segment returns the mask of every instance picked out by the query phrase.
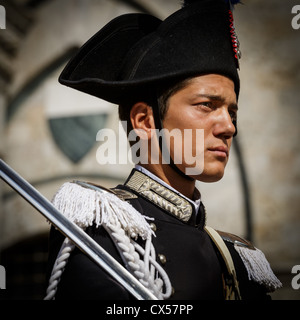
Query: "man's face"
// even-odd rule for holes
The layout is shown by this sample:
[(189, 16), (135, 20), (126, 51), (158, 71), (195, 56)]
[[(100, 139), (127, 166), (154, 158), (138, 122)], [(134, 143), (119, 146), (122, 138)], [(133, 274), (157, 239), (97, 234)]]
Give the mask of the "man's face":
[[(214, 182), (220, 180), (224, 174), (225, 167), (228, 161), (230, 148), (232, 143), (232, 139), (235, 132), (235, 127), (233, 123), (237, 116), (237, 104), (233, 81), (223, 75), (211, 74), (192, 78), (184, 88), (178, 91), (169, 98), (169, 106), (163, 122), (163, 127), (169, 131), (177, 128), (183, 133), (185, 129), (190, 129), (193, 133), (193, 139), (189, 141), (188, 145), (184, 146), (184, 141), (182, 141), (182, 164), (175, 164), (184, 172), (187, 167), (191, 167), (185, 159), (183, 152), (184, 148), (191, 147), (193, 156), (204, 152), (201, 157), (204, 159), (203, 170), (201, 174), (193, 176), (196, 180), (207, 182)], [(196, 143), (196, 129), (204, 129), (204, 146)], [(170, 146), (170, 153), (173, 158), (180, 148), (176, 148), (176, 142)]]

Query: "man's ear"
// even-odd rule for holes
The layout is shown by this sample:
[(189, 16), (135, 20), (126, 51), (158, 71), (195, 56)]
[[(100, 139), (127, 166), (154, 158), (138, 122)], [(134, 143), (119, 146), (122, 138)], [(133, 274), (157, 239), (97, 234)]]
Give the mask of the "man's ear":
[(134, 104), (130, 112), (130, 118), (132, 126), (138, 136), (142, 139), (151, 139), (153, 133), (155, 128), (155, 124), (153, 115), (153, 111), (152, 109), (147, 103), (143, 102), (139, 102), (135, 104)]

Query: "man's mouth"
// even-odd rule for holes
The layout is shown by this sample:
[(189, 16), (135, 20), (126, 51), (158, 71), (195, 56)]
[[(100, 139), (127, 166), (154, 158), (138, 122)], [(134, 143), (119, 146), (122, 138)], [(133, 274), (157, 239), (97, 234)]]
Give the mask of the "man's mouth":
[(229, 150), (228, 147), (224, 146), (217, 146), (219, 147), (208, 148), (209, 151), (214, 153), (216, 156), (224, 158), (227, 158), (229, 154)]

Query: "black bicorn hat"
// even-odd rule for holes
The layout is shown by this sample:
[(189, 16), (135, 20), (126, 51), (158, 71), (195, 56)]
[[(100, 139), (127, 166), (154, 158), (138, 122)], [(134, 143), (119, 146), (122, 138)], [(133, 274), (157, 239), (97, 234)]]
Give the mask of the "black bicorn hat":
[(72, 58), (64, 69), (59, 78), (60, 83), (116, 104), (121, 104), (127, 101), (131, 101), (134, 95), (152, 90), (171, 81), (206, 74), (214, 73), (223, 75), (233, 80), (237, 96), (239, 95), (240, 85), (238, 71), (239, 47), (233, 24), (231, 5), (239, 1), (227, 0), (186, 0), (181, 8), (163, 21), (151, 15), (135, 13), (122, 15), (114, 19), (106, 25), (80, 48), (76, 55)]

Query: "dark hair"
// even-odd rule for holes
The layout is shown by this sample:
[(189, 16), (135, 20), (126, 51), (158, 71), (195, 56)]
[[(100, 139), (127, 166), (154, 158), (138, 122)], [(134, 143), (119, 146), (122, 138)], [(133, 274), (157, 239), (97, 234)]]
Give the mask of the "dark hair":
[(130, 111), (133, 105), (139, 101), (143, 101), (152, 107), (158, 107), (159, 111), (159, 115), (162, 122), (163, 121), (168, 109), (169, 105), (169, 101), (170, 97), (180, 90), (186, 87), (192, 78), (185, 78), (187, 79), (174, 81), (170, 84), (166, 85), (161, 85), (161, 87), (154, 90), (152, 89), (150, 93), (145, 90), (144, 94), (140, 92), (135, 99), (132, 99), (125, 103), (119, 106), (119, 119), (122, 121), (126, 121), (127, 123), (128, 132), (127, 133), (133, 130), (130, 117)]

